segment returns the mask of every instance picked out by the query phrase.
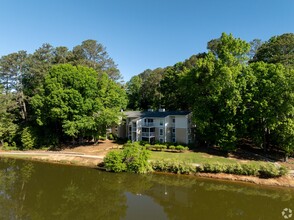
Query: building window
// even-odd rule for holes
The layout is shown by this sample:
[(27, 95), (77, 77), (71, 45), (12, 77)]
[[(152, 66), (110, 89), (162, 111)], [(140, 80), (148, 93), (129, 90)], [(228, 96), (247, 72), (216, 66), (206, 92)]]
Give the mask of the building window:
[(163, 143), (163, 139), (161, 137), (159, 141), (161, 142), (159, 143)]
[(160, 126), (162, 126), (164, 122), (163, 123), (163, 119), (160, 119)]
[(161, 129), (163, 128), (159, 129), (159, 135), (162, 136), (163, 134), (163, 129)]
[(172, 139), (173, 144), (174, 143), (176, 142), (176, 141), (174, 137)]
[(172, 123), (175, 123), (175, 118), (173, 118), (172, 121)]
[(172, 133), (175, 133), (175, 128), (173, 128), (172, 131)]

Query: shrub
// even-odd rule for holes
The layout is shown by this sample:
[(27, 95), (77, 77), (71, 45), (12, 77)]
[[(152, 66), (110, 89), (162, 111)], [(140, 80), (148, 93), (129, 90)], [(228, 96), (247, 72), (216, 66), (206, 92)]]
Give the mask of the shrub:
[(104, 159), (105, 166), (107, 171), (120, 172), (125, 172), (123, 171), (138, 173), (144, 173), (148, 172), (152, 170), (150, 164), (149, 166), (148, 160), (150, 153), (146, 148), (139, 145), (139, 143), (128, 143), (123, 146), (123, 150), (121, 151), (112, 151), (108, 153)]
[(173, 150), (175, 150), (175, 146), (174, 145), (170, 145), (168, 148), (168, 149)]
[(108, 139), (111, 140), (115, 140), (114, 135), (111, 133), (108, 134)]
[(174, 161), (168, 160), (162, 160), (160, 161), (153, 161), (152, 160), (151, 165), (153, 169), (154, 170), (162, 172), (169, 172), (181, 174), (189, 174), (193, 172), (195, 172), (195, 168), (190, 164), (185, 162)]
[(120, 172), (126, 171), (127, 168), (125, 163), (123, 163), (123, 154), (119, 151), (111, 151), (105, 156), (104, 161), (105, 167), (107, 171)]
[(264, 177), (262, 178), (267, 178), (276, 177), (280, 176), (279, 167), (276, 166), (272, 164), (266, 164), (268, 165), (264, 165), (260, 166), (259, 172), (259, 176)]
[(3, 150), (18, 150), (17, 146), (16, 148), (16, 143), (14, 142), (13, 141), (11, 145), (10, 145), (6, 142), (5, 141), (2, 147), (3, 147)]
[(279, 167), (274, 165), (275, 164), (264, 164), (260, 165), (250, 164), (230, 164), (210, 163), (206, 163), (195, 170), (199, 172), (214, 173), (225, 173), (243, 175), (247, 175), (258, 176), (266, 178), (270, 178), (277, 177), (284, 175), (288, 172), (287, 168), (283, 167), (284, 166)]
[(123, 149), (122, 153), (123, 155), (123, 162), (126, 164), (128, 173), (129, 172), (140, 173), (145, 173), (151, 171), (150, 166), (148, 162), (148, 159), (150, 155), (150, 152), (146, 150), (146, 148), (141, 146), (135, 145), (131, 146), (129, 146)]

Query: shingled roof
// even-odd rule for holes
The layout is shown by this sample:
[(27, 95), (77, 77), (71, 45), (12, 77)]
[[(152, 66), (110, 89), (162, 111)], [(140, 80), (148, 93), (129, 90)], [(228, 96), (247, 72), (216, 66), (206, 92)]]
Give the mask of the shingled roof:
[(157, 118), (155, 117), (161, 118), (169, 116), (183, 115), (187, 115), (191, 112), (189, 111), (155, 111), (143, 111), (145, 112), (139, 111), (127, 111), (123, 113), (128, 117), (133, 118), (140, 118), (151, 117)]

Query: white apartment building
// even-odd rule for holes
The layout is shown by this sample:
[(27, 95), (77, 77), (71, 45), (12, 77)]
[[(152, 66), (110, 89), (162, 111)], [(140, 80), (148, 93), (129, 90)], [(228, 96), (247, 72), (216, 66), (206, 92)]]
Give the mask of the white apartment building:
[(163, 109), (159, 109), (159, 111), (147, 111), (143, 112), (137, 111), (132, 111), (124, 112), (126, 118), (117, 129), (117, 136), (120, 138), (127, 138), (133, 141), (147, 141), (151, 143), (158, 141), (162, 143), (165, 142), (170, 142), (186, 144), (192, 143), (194, 140), (191, 130), (192, 128), (191, 117), (191, 113), (187, 111), (166, 111)]

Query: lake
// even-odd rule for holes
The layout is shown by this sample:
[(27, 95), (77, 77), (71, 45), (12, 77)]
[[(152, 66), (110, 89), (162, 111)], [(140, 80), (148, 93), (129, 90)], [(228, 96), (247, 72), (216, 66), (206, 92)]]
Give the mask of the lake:
[(85, 167), (78, 167), (9, 159), (0, 159), (0, 219), (6, 220), (23, 219), (27, 220), (34, 219), (68, 219), (72, 220), (93, 219), (137, 219), (141, 220), (148, 219), (177, 219), (181, 220), (188, 219), (208, 220), (213, 219), (240, 219), (256, 220), (285, 219), (282, 215), (282, 211), (286, 208), (294, 210), (294, 189), (276, 188), (205, 179), (189, 176), (154, 174), (142, 175), (122, 173), (122, 174), (109, 173)]

